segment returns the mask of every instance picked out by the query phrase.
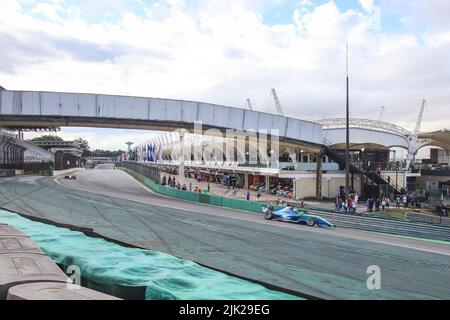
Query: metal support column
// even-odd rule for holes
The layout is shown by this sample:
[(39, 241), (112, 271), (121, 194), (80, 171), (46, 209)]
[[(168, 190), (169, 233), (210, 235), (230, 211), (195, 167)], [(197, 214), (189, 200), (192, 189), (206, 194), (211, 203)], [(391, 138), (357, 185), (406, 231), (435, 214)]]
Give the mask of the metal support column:
[(347, 46), (347, 67), (346, 88), (346, 158), (346, 171), (345, 169), (346, 175), (345, 196), (347, 200), (349, 198), (350, 178), (350, 150), (349, 152), (350, 144), (350, 132), (349, 128), (350, 122), (349, 98), (349, 71), (348, 50), (348, 43)]
[(181, 186), (182, 184), (183, 186), (185, 179), (184, 174), (185, 168), (184, 163), (185, 165), (184, 158), (185, 158), (184, 151), (185, 133), (185, 130), (183, 130), (185, 129), (179, 130), (179, 163), (178, 176), (179, 174), (178, 180)]
[(321, 201), (322, 199), (322, 179), (323, 170), (322, 162), (323, 154), (322, 152), (317, 155), (316, 175), (316, 197), (318, 201)]

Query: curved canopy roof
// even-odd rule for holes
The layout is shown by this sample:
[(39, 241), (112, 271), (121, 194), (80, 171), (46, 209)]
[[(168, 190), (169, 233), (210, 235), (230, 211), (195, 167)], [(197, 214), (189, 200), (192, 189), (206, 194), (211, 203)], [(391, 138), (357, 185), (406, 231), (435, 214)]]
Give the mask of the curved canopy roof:
[(421, 133), (418, 138), (425, 139), (431, 139), (435, 142), (431, 143), (434, 145), (442, 148), (449, 152), (450, 152), (450, 130), (448, 129), (441, 129), (443, 130), (433, 132), (425, 133)]

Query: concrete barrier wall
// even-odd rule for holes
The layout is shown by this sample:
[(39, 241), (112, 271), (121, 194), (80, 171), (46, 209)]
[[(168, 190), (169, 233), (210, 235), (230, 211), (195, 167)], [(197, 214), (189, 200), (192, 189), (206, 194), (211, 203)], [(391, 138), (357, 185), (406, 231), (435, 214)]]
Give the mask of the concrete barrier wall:
[(71, 289), (65, 283), (47, 282), (39, 282), (35, 283), (26, 284), (15, 286), (9, 289), (7, 297), (7, 300), (121, 300), (121, 299), (108, 295), (83, 287), (79, 287)]
[(37, 245), (32, 239), (22, 232), (10, 226), (0, 224), (0, 300), (119, 300), (118, 298), (85, 288), (79, 287), (75, 287), (69, 288), (70, 281), (68, 277)]
[(121, 169), (129, 174), (155, 192), (166, 196), (173, 197), (178, 199), (196, 202), (229, 208), (257, 213), (261, 213), (261, 205), (272, 205), (268, 203), (249, 201), (245, 200), (228, 198), (209, 194), (192, 192), (180, 190), (160, 185), (136, 172), (123, 166), (120, 166)]
[(17, 285), (38, 282), (60, 282), (65, 283), (69, 279), (54, 262), (44, 254), (32, 239), (22, 232), (8, 225), (0, 225), (0, 300), (6, 300), (9, 289)]

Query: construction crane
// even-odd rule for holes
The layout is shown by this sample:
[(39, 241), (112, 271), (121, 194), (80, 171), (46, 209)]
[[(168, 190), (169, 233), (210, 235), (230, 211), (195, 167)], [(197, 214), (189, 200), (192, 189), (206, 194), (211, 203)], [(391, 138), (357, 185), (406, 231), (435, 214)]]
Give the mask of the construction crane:
[(283, 116), (284, 116), (284, 113), (280, 102), (278, 98), (278, 96), (275, 89), (272, 89), (271, 92), (272, 95), (277, 109), (278, 115)]
[(253, 111), (253, 107), (250, 99), (250, 98), (247, 99), (247, 103), (249, 110)]
[(418, 135), (420, 132), (421, 125), (423, 117), (424, 111), (426, 104), (426, 100), (423, 100), (421, 108), (419, 115), (419, 117), (417, 121), (416, 126), (414, 133), (414, 137), (416, 141), (418, 136)]
[(422, 122), (424, 111), (426, 104), (426, 100), (423, 100), (418, 119), (416, 125), (415, 129), (412, 135), (409, 136), (409, 143), (407, 161), (406, 166), (407, 170), (413, 162), (417, 151), (418, 139)]

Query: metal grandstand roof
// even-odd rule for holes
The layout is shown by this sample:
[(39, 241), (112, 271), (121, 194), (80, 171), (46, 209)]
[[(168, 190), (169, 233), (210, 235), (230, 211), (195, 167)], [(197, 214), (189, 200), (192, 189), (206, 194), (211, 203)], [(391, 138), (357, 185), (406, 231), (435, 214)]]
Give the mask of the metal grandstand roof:
[[(359, 128), (375, 130), (393, 133), (398, 134), (404, 136), (409, 136), (411, 133), (407, 130), (399, 126), (389, 123), (375, 120), (351, 118), (350, 121), (350, 127), (355, 128)], [(316, 122), (322, 124), (324, 129), (341, 128), (346, 126), (346, 118), (332, 118), (330, 119), (319, 120)]]

